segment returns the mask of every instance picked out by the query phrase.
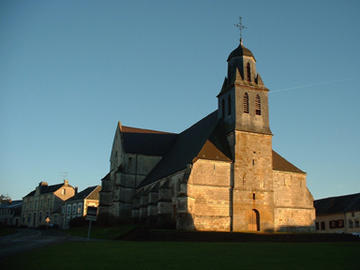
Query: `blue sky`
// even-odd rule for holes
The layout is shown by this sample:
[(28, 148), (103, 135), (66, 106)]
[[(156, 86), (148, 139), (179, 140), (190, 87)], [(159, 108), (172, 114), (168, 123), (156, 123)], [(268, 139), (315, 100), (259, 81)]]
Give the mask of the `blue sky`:
[(331, 196), (360, 192), (359, 162), (360, 142), (359, 138), (360, 94), (359, 77), (360, 49), (360, 5), (358, 1), (92, 1), (12, 1), (2, 0), (0, 7), (0, 193), (9, 195), (14, 199), (22, 198), (42, 180), (52, 184), (62, 182), (65, 171), (71, 184), (82, 189), (90, 185), (100, 184), (100, 179), (108, 172), (111, 147), (117, 121), (125, 125), (176, 132), (180, 132), (217, 108), (216, 98), (226, 74), (226, 61), (228, 54), (238, 45), (239, 33), (234, 26), (240, 15), (248, 29), (244, 33), (244, 43), (254, 54), (257, 60), (257, 69), (269, 89), (270, 123), (273, 134), (273, 149), (307, 173), (308, 186), (315, 199)]

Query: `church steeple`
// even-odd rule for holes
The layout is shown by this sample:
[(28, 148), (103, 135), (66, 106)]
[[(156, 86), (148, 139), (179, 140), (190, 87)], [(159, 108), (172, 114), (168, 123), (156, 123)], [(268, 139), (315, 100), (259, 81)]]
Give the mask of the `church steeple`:
[(239, 130), (259, 133), (270, 134), (268, 111), (268, 90), (264, 85), (262, 80), (256, 69), (256, 60), (252, 52), (244, 46), (242, 38), (241, 37), (239, 46), (231, 52), (227, 60), (228, 64), (227, 76), (226, 76), (221, 90), (218, 96), (218, 104), (219, 118), (223, 119), (227, 126), (229, 131), (236, 129)]

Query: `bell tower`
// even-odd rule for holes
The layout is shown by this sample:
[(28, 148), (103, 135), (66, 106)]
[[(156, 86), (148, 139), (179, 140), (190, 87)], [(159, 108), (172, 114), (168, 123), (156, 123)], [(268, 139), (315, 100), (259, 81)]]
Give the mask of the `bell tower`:
[(228, 64), (228, 70), (221, 90), (218, 96), (218, 109), (219, 118), (222, 118), (226, 124), (228, 131), (235, 129), (238, 130), (254, 132), (264, 134), (271, 134), (269, 123), (268, 96), (268, 90), (264, 85), (260, 75), (256, 70), (256, 61), (251, 51), (244, 46), (241, 39), (240, 44), (229, 56), (227, 60)]
[(272, 134), (269, 126), (268, 91), (256, 69), (256, 59), (250, 50), (245, 47), (241, 38), (239, 46), (231, 52), (227, 60), (228, 64), (228, 71), (218, 97), (218, 117), (224, 124), (227, 137), (233, 156), (233, 161), (230, 188), (230, 203), (231, 231), (271, 231), (274, 227), (274, 203), (272, 169)]

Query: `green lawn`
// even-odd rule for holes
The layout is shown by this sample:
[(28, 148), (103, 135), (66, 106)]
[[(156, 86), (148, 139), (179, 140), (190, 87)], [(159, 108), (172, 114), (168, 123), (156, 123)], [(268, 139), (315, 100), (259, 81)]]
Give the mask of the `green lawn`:
[[(102, 239), (113, 240), (118, 238), (128, 232), (134, 228), (134, 225), (118, 225), (120, 226), (108, 227), (96, 226), (92, 226), (91, 233), (90, 237), (92, 238), (90, 239)], [(74, 236), (87, 237), (88, 235), (88, 226), (83, 226), (85, 227), (73, 227), (66, 231), (67, 233)]]
[(88, 242), (74, 242), (55, 245), (7, 258), (0, 267), (2, 269), (62, 269), (159, 269), (179, 269), (183, 270), (192, 269), (218, 269), (222, 270), (229, 269), (277, 269), (289, 269), (293, 270), (300, 269), (327, 269), (331, 270), (342, 269), (359, 269), (360, 244), (356, 243), (254, 243), (209, 243), (177, 242), (156, 242), (92, 241)]
[(0, 237), (15, 233), (16, 233), (16, 228), (14, 227), (0, 227)]

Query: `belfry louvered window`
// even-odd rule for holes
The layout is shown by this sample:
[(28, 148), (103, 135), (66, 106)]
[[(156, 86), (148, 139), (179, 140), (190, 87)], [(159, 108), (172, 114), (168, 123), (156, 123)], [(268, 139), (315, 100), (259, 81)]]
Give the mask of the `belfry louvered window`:
[(250, 63), (247, 63), (247, 80), (250, 81), (251, 81), (251, 72)]
[(243, 107), (244, 113), (249, 113), (249, 98), (248, 93), (245, 93), (243, 97)]
[(261, 103), (260, 96), (258, 95), (256, 95), (255, 104), (255, 109), (256, 115), (261, 115)]

